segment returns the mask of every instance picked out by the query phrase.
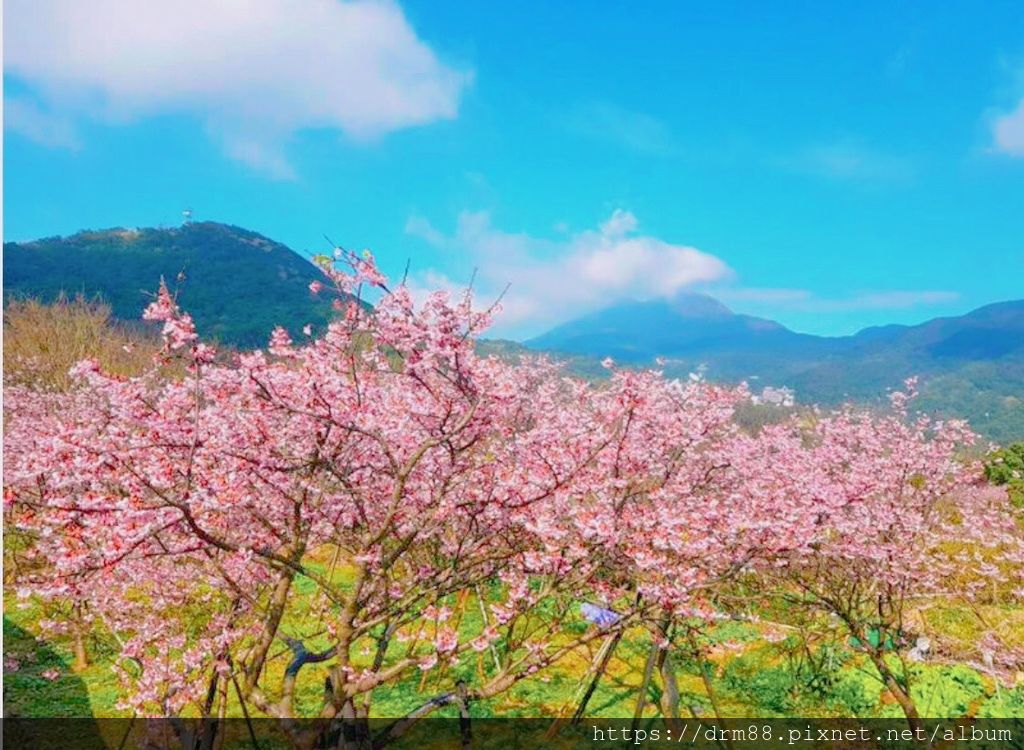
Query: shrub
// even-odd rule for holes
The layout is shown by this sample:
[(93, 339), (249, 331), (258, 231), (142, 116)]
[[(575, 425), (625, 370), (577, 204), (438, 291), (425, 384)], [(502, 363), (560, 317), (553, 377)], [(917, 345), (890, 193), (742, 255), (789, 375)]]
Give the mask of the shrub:
[(1019, 508), (1024, 508), (1024, 442), (1018, 442), (996, 451), (989, 456), (985, 464), (985, 476), (993, 484), (1006, 487), (1012, 504)]
[(87, 357), (96, 359), (104, 370), (114, 375), (127, 376), (139, 374), (149, 366), (158, 348), (155, 338), (140, 329), (133, 329), (112, 321), (110, 306), (98, 300), (89, 300), (80, 295), (73, 298), (61, 295), (50, 306), (32, 298), (10, 300), (4, 309), (3, 328), (4, 379), (6, 383), (60, 391), (66, 390), (72, 384), (68, 372), (74, 364)]

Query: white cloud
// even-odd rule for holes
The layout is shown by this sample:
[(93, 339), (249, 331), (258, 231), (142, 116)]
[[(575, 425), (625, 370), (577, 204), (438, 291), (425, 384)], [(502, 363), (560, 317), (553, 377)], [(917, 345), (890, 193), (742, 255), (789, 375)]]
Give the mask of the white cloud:
[(602, 234), (611, 237), (621, 237), (636, 230), (638, 223), (634, 213), (620, 209), (616, 209), (608, 219), (600, 224), (599, 229)]
[[(476, 290), (482, 305), (487, 303), (508, 285), (497, 332), (534, 333), (561, 321), (628, 299), (667, 298), (693, 285), (719, 281), (732, 275), (727, 265), (717, 257), (685, 245), (674, 244), (652, 236), (637, 233), (638, 219), (629, 211), (617, 210), (595, 230), (586, 230), (555, 240), (506, 232), (492, 226), (487, 212), (462, 212), (453, 235), (446, 235), (421, 217), (411, 217), (405, 229), (434, 245), (464, 252), (477, 267)], [(417, 286), (457, 288), (461, 285), (430, 271), (431, 276), (415, 275)]]
[(413, 270), (408, 283), (415, 296), (421, 299), (431, 290), (442, 289), (461, 294), (469, 280), (468, 266), (476, 266), (474, 291), (478, 307), (487, 307), (508, 287), (502, 302), (502, 311), (489, 335), (528, 338), (560, 323), (627, 300), (670, 299), (683, 291), (701, 291), (729, 304), (754, 305), (771, 316), (771, 311), (831, 314), (876, 310), (894, 310), (941, 305), (957, 301), (960, 293), (947, 290), (866, 290), (839, 297), (825, 297), (809, 289), (782, 287), (749, 287), (733, 284), (734, 274), (722, 259), (692, 247), (672, 243), (639, 232), (639, 222), (633, 213), (618, 208), (595, 229), (566, 234), (554, 240), (495, 229), (487, 212), (462, 211), (452, 234), (446, 234), (422, 216), (411, 216), (406, 223), (406, 232), (466, 263), (465, 276), (452, 277), (433, 269)]
[(993, 145), (996, 150), (1012, 157), (1024, 157), (1024, 99), (1022, 99), (1014, 110), (998, 117), (993, 121), (992, 128)]
[(5, 72), (34, 87), (54, 111), (117, 122), (165, 113), (194, 113), (222, 141), (227, 154), (284, 178), (291, 174), (281, 148), (291, 133), (308, 128), (335, 129), (357, 140), (373, 139), (389, 132), (456, 116), (461, 92), (471, 79), (470, 73), (446, 65), (414, 31), (398, 5), (388, 0), (302, 0), (261, 0), (255, 3), (241, 0), (9, 0), (5, 4)]

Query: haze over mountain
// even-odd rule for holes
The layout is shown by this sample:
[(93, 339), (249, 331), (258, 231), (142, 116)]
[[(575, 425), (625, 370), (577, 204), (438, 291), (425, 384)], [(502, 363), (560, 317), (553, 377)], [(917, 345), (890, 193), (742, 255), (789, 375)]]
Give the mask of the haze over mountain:
[[(573, 370), (588, 376), (604, 377), (599, 361), (609, 355), (623, 365), (649, 366), (662, 357), (666, 373), (675, 377), (701, 370), (710, 380), (747, 381), (756, 392), (765, 385), (793, 387), (799, 402), (834, 404), (846, 399), (874, 401), (912, 374), (922, 376), (921, 408), (969, 418), (976, 429), (999, 442), (1024, 437), (1024, 300), (991, 304), (961, 316), (935, 319), (916, 326), (893, 325), (866, 329), (850, 337), (822, 337), (795, 332), (772, 320), (735, 313), (719, 301), (701, 294), (682, 294), (672, 299), (619, 304), (558, 326), (523, 345), (506, 342), (482, 342), (483, 350), (507, 354), (541, 350), (565, 356)], [(317, 267), (287, 247), (248, 230), (207, 221), (166, 229), (113, 229), (4, 245), (5, 293), (51, 300), (61, 293), (103, 297), (120, 319), (137, 322), (162, 274), (172, 285), (183, 271), (180, 301), (193, 315), (201, 334), (241, 348), (262, 347), (274, 325), (283, 325), (294, 334), (306, 324), (323, 325), (332, 315), (329, 300), (309, 294), (309, 282), (322, 278)]]

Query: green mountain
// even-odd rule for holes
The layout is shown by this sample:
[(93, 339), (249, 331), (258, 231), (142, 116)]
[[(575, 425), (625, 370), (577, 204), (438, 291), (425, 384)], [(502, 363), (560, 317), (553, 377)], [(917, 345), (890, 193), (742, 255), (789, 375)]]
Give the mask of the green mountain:
[(323, 325), (331, 315), (330, 298), (313, 296), (307, 287), (312, 280), (324, 278), (316, 267), (288, 247), (246, 229), (206, 221), (168, 229), (116, 229), (82, 232), (65, 238), (57, 237), (22, 243), (3, 244), (4, 294), (29, 296), (48, 301), (62, 293), (101, 297), (111, 305), (115, 316), (127, 321), (137, 321), (163, 276), (179, 293), (179, 302), (193, 317), (202, 336), (241, 348), (263, 347), (274, 325), (284, 325), (294, 336), (305, 324)]

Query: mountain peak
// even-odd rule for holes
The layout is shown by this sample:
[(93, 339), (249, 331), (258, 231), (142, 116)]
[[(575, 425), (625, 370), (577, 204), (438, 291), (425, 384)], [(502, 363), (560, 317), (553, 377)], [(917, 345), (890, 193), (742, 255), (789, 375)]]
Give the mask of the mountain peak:
[(667, 304), (676, 315), (689, 318), (723, 318), (736, 315), (732, 310), (718, 300), (706, 294), (691, 292), (681, 292), (669, 300)]
[(686, 292), (669, 299), (629, 302), (615, 305), (559, 326), (525, 343), (529, 348), (548, 349), (576, 354), (598, 354), (632, 362), (649, 360), (656, 356), (675, 357), (700, 349), (730, 347), (755, 342), (757, 346), (778, 346), (786, 339), (799, 336), (774, 321), (734, 313), (724, 304), (705, 294)]

